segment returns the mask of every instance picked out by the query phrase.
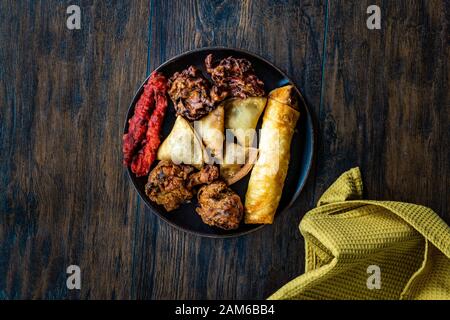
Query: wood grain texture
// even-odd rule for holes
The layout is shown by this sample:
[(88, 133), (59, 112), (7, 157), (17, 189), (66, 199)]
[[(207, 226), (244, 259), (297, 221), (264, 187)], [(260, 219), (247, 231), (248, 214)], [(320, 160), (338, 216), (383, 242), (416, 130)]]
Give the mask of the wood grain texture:
[[(368, 198), (414, 202), (432, 207), (448, 222), (449, 136), (449, 3), (445, 1), (346, 1), (342, 0), (182, 1), (78, 1), (82, 11), (82, 30), (70, 31), (65, 27), (67, 3), (59, 1), (21, 1), (3, 0), (0, 4), (0, 298), (101, 299), (262, 299), (304, 271), (303, 241), (297, 227), (304, 213), (314, 206), (321, 194), (343, 171), (355, 166), (361, 166)], [(315, 164), (304, 190), (292, 209), (277, 218), (276, 223), (250, 235), (234, 239), (209, 239), (186, 234), (159, 220), (140, 200), (121, 165), (121, 133), (129, 102), (146, 75), (164, 61), (184, 51), (205, 46), (223, 46), (247, 49), (268, 59), (287, 73), (302, 91), (316, 119), (319, 139)], [(71, 264), (81, 265), (83, 286), (80, 291), (67, 291), (65, 269)], [(368, 30), (366, 8), (372, 4), (379, 4), (382, 10), (382, 30)]]
[[(67, 30), (66, 25), (68, 3), (57, 1), (10, 1), (0, 2), (0, 44), (1, 149), (0, 178), (0, 298), (125, 298), (130, 296), (133, 278), (132, 257), (134, 238), (136, 195), (121, 166), (121, 132), (127, 107), (146, 72), (149, 12), (148, 1), (136, 1), (112, 5), (102, 1), (78, 1), (82, 14), (81, 30)], [(68, 291), (66, 287), (66, 268), (71, 264), (80, 265), (82, 272), (82, 291)]]
[[(450, 2), (436, 0), (426, 1), (360, 1), (350, 5), (348, 1), (330, 1), (326, 45), (323, 101), (319, 116), (322, 140), (319, 144), (317, 186), (316, 195), (321, 195), (340, 173), (354, 166), (360, 166), (364, 180), (367, 198), (408, 202), (429, 206), (450, 223), (449, 200), (449, 170), (450, 155), (447, 143), (450, 139), (449, 116), (450, 107), (449, 82), (450, 77), (449, 62), (449, 26)], [(369, 30), (366, 26), (367, 6), (378, 3), (382, 14), (382, 30)]]

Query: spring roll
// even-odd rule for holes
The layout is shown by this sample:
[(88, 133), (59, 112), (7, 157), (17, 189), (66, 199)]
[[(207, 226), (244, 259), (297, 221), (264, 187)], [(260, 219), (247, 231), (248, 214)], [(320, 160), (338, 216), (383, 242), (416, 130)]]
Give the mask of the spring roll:
[(288, 168), (290, 157), (290, 146), (293, 134), (300, 114), (294, 89), (292, 84), (276, 89), (271, 92), (267, 103), (263, 118), (259, 144), (259, 157), (252, 171), (249, 182), (245, 200), (245, 223), (250, 224), (272, 224), (281, 196)]

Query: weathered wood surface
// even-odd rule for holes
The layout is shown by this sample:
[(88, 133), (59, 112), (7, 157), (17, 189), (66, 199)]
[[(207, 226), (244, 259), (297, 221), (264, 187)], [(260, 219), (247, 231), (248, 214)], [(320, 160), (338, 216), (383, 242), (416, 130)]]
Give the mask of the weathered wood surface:
[[(296, 228), (304, 213), (314, 205), (324, 190), (346, 169), (360, 165), (368, 197), (420, 203), (431, 207), (450, 223), (448, 208), (449, 148), (449, 71), (448, 67), (449, 3), (444, 1), (377, 1), (382, 10), (382, 30), (367, 30), (366, 25), (368, 1), (169, 1), (81, 1), (82, 30), (72, 31), (66, 28), (66, 4), (59, 1), (22, 1), (4, 0), (0, 5), (0, 298), (50, 298), (201, 299), (264, 298), (286, 282), (303, 272), (303, 241)], [(267, 58), (290, 75), (302, 91), (317, 121), (318, 143), (316, 162), (303, 192), (292, 209), (277, 219), (275, 224), (250, 235), (235, 239), (206, 239), (183, 233), (160, 221), (139, 199), (121, 165), (121, 131), (129, 101), (147, 73), (172, 56), (194, 48), (217, 45), (247, 49)], [(82, 287), (79, 292), (66, 289), (66, 266), (78, 264), (82, 271)]]
[[(120, 165), (121, 160), (120, 143), (125, 110), (146, 73), (149, 12), (148, 1), (134, 1), (127, 4), (113, 6), (103, 1), (85, 1), (80, 4), (82, 11), (81, 30), (67, 30), (66, 25), (66, 3), (59, 1), (11, 1), (0, 2), (1, 83), (0, 88), (1, 105), (0, 236), (0, 298), (98, 298), (129, 297), (140, 276), (134, 272), (135, 239), (136, 217), (136, 195)], [(82, 291), (67, 291), (65, 269), (72, 264), (79, 265), (82, 271)]]
[[(423, 1), (358, 1), (350, 6), (348, 1), (330, 1), (326, 43), (324, 87), (319, 117), (322, 141), (318, 155), (318, 176), (316, 194), (321, 194), (339, 173), (351, 166), (360, 165), (368, 198), (418, 203), (432, 208), (450, 223), (450, 213), (448, 209), (449, 194), (450, 152), (447, 144), (450, 139), (449, 113), (450, 109), (449, 26), (450, 2), (437, 0)], [(366, 10), (368, 6), (377, 2), (381, 8), (382, 16), (381, 30), (369, 30), (366, 26)]]

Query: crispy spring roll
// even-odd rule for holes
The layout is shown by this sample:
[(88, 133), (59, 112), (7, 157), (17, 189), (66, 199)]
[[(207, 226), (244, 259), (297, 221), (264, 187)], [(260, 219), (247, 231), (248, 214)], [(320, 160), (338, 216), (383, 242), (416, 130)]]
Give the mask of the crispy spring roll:
[(259, 144), (259, 157), (252, 171), (249, 182), (245, 200), (245, 223), (250, 224), (272, 224), (281, 196), (288, 168), (290, 156), (290, 145), (297, 121), (300, 115), (294, 89), (292, 85), (288, 85), (283, 87), (275, 89), (270, 93), (264, 114), (263, 119)]

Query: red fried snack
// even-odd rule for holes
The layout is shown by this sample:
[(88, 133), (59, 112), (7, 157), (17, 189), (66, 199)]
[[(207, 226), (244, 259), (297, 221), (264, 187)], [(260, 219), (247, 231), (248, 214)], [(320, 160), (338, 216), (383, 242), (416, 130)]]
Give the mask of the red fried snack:
[(144, 89), (140, 97), (135, 106), (134, 114), (128, 121), (129, 125), (127, 133), (123, 135), (123, 164), (127, 166), (131, 164), (134, 154), (144, 139), (147, 131), (148, 122), (150, 118), (150, 111), (154, 106), (154, 94), (153, 87), (149, 82), (144, 85)]
[(145, 139), (142, 143), (143, 146), (132, 160), (131, 167), (132, 172), (136, 174), (136, 176), (144, 176), (148, 174), (152, 163), (153, 163), (156, 158), (157, 153), (160, 143), (160, 133), (165, 114), (168, 104), (166, 93), (167, 91), (167, 80), (163, 75), (155, 72), (151, 76), (149, 80), (149, 85), (153, 88), (155, 105), (153, 113), (152, 113), (148, 122), (148, 126)]

